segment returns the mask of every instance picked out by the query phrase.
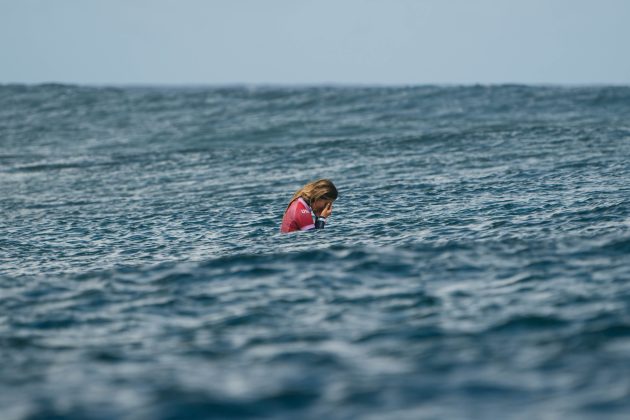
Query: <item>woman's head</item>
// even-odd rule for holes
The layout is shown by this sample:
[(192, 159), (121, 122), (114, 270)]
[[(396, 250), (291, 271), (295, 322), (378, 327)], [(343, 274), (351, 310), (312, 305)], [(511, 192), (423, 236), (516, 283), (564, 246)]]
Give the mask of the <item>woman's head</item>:
[(338, 192), (334, 184), (329, 179), (320, 179), (306, 185), (296, 192), (290, 201), (289, 204), (299, 197), (301, 197), (308, 202), (314, 210), (321, 211), (320, 207), (322, 207), (328, 203), (331, 203), (336, 200), (338, 196)]

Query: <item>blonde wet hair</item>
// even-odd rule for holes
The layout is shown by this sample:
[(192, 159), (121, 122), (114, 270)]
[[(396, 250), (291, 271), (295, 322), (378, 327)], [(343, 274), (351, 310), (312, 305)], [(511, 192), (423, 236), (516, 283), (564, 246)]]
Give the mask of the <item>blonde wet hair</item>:
[(335, 201), (338, 196), (338, 192), (334, 184), (329, 179), (320, 179), (307, 184), (295, 193), (289, 202), (287, 208), (297, 199), (301, 197), (311, 206), (316, 200), (321, 199)]

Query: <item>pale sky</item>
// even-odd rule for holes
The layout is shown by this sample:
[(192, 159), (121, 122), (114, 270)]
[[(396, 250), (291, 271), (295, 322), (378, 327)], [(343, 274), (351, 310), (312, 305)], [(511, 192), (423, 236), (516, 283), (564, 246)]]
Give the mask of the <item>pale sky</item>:
[(159, 84), (452, 84), (489, 83), (569, 84), (630, 84), (630, 0), (197, 0), (0, 0), (0, 83)]

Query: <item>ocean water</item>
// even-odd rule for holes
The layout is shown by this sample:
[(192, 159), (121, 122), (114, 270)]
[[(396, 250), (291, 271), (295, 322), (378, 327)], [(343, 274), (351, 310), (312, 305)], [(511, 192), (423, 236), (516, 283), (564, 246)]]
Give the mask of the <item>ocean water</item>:
[[(630, 87), (436, 86), (404, 87), (84, 87), (61, 85), (5, 85), (0, 87), (0, 411), (1, 419), (193, 419), (216, 418), (341, 419), (626, 419), (630, 411)], [(325, 230), (285, 235), (278, 233), (287, 199), (303, 184), (322, 177), (333, 179), (341, 194)]]

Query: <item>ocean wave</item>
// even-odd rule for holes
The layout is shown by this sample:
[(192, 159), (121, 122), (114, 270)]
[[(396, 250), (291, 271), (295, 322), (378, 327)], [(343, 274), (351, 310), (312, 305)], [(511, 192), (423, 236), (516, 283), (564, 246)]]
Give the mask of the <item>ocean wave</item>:
[[(229, 417), (310, 418), (465, 418), (469, 416), (623, 418), (627, 411), (628, 292), (629, 212), (628, 204), (629, 87), (485, 86), (329, 87), (96, 87), (48, 84), (0, 86), (0, 207), (0, 352), (1, 356), (0, 408), (5, 418), (185, 418)], [(292, 193), (307, 181), (331, 177), (341, 195), (324, 230), (286, 235), (279, 233), (281, 216)]]

